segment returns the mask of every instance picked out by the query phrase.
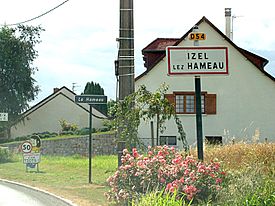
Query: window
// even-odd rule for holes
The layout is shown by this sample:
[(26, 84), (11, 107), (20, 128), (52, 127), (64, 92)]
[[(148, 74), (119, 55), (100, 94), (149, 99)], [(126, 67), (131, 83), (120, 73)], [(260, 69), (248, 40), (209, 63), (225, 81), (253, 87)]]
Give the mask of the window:
[(206, 144), (213, 145), (222, 145), (222, 136), (205, 136), (206, 140)]
[(160, 145), (164, 145), (173, 146), (177, 145), (177, 140), (176, 136), (160, 136)]
[[(193, 92), (175, 92), (172, 94), (167, 94), (165, 95), (169, 102), (175, 106), (175, 109), (176, 113), (181, 114), (195, 114), (196, 112), (196, 106), (195, 93)], [(201, 105), (202, 113), (205, 114), (216, 114), (216, 94), (209, 94), (206, 92), (202, 92), (201, 99)]]
[[(191, 94), (187, 93), (188, 94), (177, 94), (175, 95), (176, 99), (176, 113), (193, 114), (194, 114), (196, 110), (195, 109), (195, 94)], [(201, 96), (202, 109), (202, 113), (205, 113), (205, 97), (203, 93)]]

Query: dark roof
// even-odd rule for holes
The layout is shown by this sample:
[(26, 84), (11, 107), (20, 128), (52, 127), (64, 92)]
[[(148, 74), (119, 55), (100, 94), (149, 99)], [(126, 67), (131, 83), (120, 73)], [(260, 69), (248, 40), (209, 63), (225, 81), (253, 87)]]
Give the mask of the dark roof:
[(173, 45), (180, 40), (178, 39), (180, 38), (158, 38), (152, 42), (146, 47), (142, 50), (142, 54), (143, 52), (158, 51), (162, 51), (164, 50), (165, 52), (166, 47), (169, 46)]
[[(142, 50), (143, 58), (145, 62), (144, 66), (146, 67), (146, 71), (139, 75), (135, 80), (139, 79), (145, 75), (158, 63), (166, 56), (166, 47), (169, 46), (176, 46), (185, 39), (192, 30), (193, 29), (192, 27), (189, 31), (180, 38), (158, 38), (156, 39), (148, 45)], [(248, 51), (239, 47), (231, 41), (228, 37), (209, 21), (206, 17), (201, 17), (203, 18), (199, 21), (198, 21), (196, 25), (200, 25), (202, 22), (206, 22), (208, 24), (227, 41), (236, 49), (241, 53), (253, 64), (262, 72), (267, 76), (273, 80), (275, 81), (275, 78), (268, 73), (264, 70), (264, 66), (268, 63), (268, 60), (255, 54)]]

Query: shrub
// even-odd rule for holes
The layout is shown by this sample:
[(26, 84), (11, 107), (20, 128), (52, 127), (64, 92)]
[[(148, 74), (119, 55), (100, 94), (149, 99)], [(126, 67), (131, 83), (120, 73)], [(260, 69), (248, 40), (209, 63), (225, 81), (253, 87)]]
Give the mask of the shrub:
[(163, 189), (161, 192), (157, 192), (159, 191), (149, 193), (144, 196), (143, 196), (137, 201), (133, 201), (131, 205), (134, 206), (190, 206), (192, 203), (192, 201), (190, 201), (186, 202), (183, 198), (184, 196), (180, 197), (182, 198), (177, 198), (177, 192), (174, 192), (172, 196), (168, 193), (165, 194)]
[(202, 200), (214, 197), (217, 192), (222, 189), (225, 173), (221, 168), (219, 162), (213, 161), (211, 163), (207, 164), (199, 162), (190, 156), (185, 157), (174, 149), (167, 146), (158, 146), (153, 148), (149, 147), (147, 156), (140, 155), (134, 147), (132, 151), (132, 155), (126, 150), (123, 151), (122, 164), (113, 176), (109, 177), (107, 181), (111, 187), (111, 190), (106, 194), (108, 199), (120, 202), (124, 202), (136, 198), (140, 195), (152, 191), (165, 189), (165, 192), (173, 194), (176, 190), (179, 198), (184, 194), (187, 200), (195, 199), (196, 200)]
[(2, 163), (11, 162), (13, 159), (13, 154), (7, 149), (9, 148), (6, 148), (0, 147), (0, 163)]
[(79, 128), (78, 127), (76, 124), (67, 122), (66, 120), (62, 119), (60, 120), (59, 121), (60, 125), (62, 130), (62, 132), (71, 131), (75, 131)]
[(274, 175), (267, 176), (260, 174), (258, 168), (248, 168), (246, 171), (241, 171), (237, 173), (228, 173), (228, 185), (222, 190), (218, 193), (216, 204), (219, 205), (229, 206), (234, 205), (258, 206), (271, 206), (275, 205), (275, 188)]

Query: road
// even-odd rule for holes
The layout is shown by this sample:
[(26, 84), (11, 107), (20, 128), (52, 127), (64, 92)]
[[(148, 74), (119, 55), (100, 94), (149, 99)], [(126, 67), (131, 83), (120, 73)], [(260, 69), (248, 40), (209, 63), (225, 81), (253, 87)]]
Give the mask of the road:
[(71, 204), (64, 201), (56, 197), (46, 193), (36, 190), (20, 185), (7, 182), (3, 181), (0, 180), (0, 206), (71, 206)]

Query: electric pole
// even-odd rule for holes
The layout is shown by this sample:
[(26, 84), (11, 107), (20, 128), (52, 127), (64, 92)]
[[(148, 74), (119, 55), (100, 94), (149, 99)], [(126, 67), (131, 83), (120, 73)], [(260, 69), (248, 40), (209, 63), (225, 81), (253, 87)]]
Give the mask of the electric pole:
[(119, 42), (119, 46), (117, 66), (117, 70), (116, 75), (118, 76), (119, 86), (119, 100), (123, 100), (127, 96), (133, 93), (135, 88), (134, 87), (134, 37), (133, 14), (133, 0), (120, 0), (120, 19), (119, 36), (118, 40)]

